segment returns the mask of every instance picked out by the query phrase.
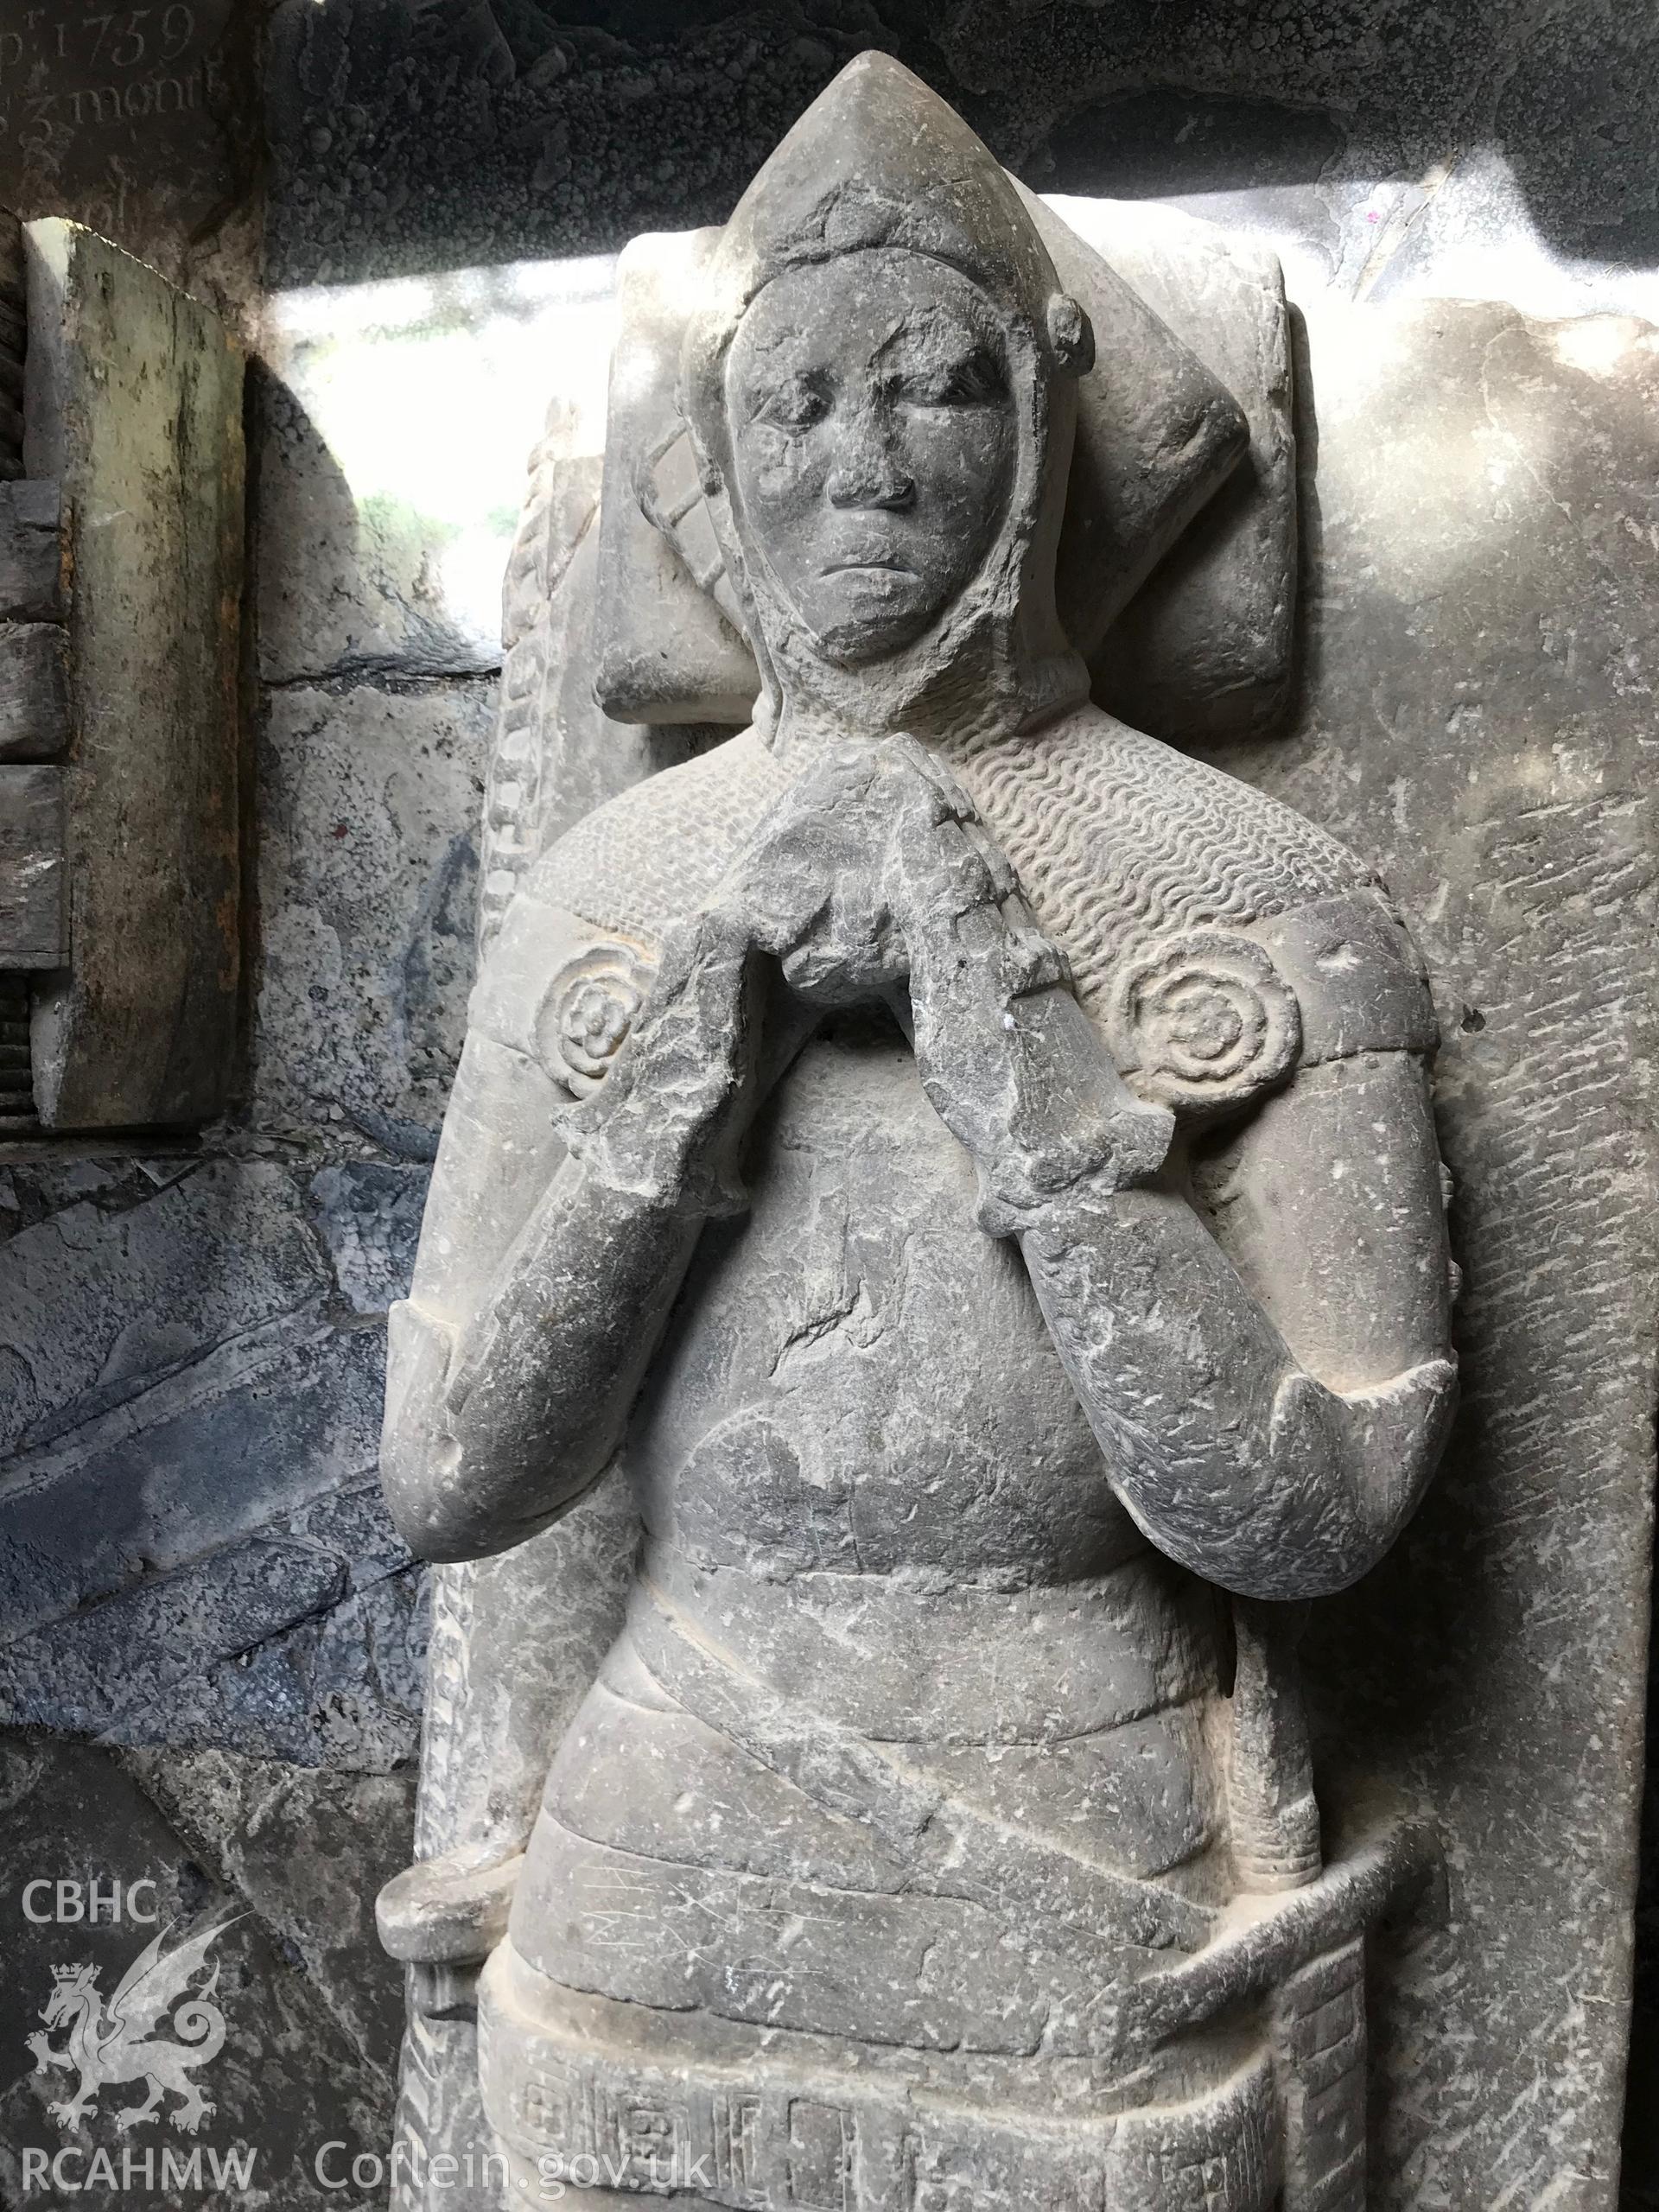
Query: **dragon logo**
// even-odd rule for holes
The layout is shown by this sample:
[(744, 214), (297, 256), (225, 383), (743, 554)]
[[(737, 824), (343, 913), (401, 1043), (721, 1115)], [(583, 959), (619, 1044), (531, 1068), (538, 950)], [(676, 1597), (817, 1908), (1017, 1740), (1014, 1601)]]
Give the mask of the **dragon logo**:
[[(230, 1923), (219, 1921), (166, 1952), (162, 1948), (170, 1930), (162, 1929), (131, 1964), (105, 2006), (95, 1966), (54, 1967), (53, 1992), (41, 2016), (47, 2031), (67, 2025), (66, 2042), (57, 2048), (38, 2030), (27, 2037), (39, 2075), (58, 2068), (79, 2074), (74, 2094), (48, 2104), (49, 2116), (65, 2130), (79, 2129), (103, 2088), (120, 2082), (144, 2083), (145, 2101), (118, 2111), (115, 2121), (121, 2133), (157, 2117), (168, 2092), (181, 2101), (168, 2116), (175, 2128), (194, 2134), (214, 2108), (189, 2075), (217, 2056), (225, 2041), (225, 2017), (211, 2000), (219, 1979), (217, 1963), (206, 1983), (190, 1994), (189, 1982), (207, 1966), (207, 1951)], [(167, 2040), (153, 2032), (165, 2022), (180, 2040)]]

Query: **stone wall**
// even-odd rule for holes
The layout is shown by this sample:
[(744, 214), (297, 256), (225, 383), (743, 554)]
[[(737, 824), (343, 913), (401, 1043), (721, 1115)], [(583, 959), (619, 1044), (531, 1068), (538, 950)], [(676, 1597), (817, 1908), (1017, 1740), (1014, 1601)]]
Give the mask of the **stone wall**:
[[(197, 1145), (67, 1146), (0, 1158), (0, 1906), (18, 1965), (0, 1987), (0, 2204), (24, 2198), (15, 2145), (54, 2141), (22, 2047), (60, 1959), (97, 1955), (111, 1982), (136, 1948), (131, 1931), (24, 1923), (21, 1887), (33, 1878), (162, 1877), (164, 1905), (217, 1897), (245, 1916), (224, 1940), (225, 1986), (263, 2024), (234, 2077), (220, 2071), (218, 2137), (264, 2146), (264, 2203), (378, 2202), (379, 2190), (324, 2192), (296, 2146), (386, 2142), (401, 1991), (372, 1939), (372, 1891), (408, 1852), (423, 1655), (420, 1577), (385, 1521), (374, 1474), (385, 1309), (406, 1277), (470, 979), (479, 807), (496, 703), (498, 584), (545, 399), (601, 343), (613, 253), (632, 232), (719, 219), (795, 113), (862, 46), (886, 46), (928, 78), (1039, 189), (1184, 198), (1278, 245), (1303, 302), (1507, 296), (1542, 316), (1603, 308), (1659, 315), (1659, 193), (1633, 156), (1659, 127), (1659, 29), (1638, 10), (1501, 0), (1465, 12), (1270, 0), (1249, 6), (819, 0), (789, 8), (474, 0), (276, 0), (257, 78), (249, 10), (187, 10), (207, 124), (181, 130), (156, 90), (110, 114), (79, 7), (57, 0), (15, 57), (0, 29), (0, 115), (35, 118), (27, 159), (0, 135), (0, 203), (82, 214), (214, 296), (258, 339), (251, 443), (257, 656), (250, 669), (250, 967), (238, 1110)], [(1659, 2206), (1659, 2147), (1637, 2097), (1625, 2202)], [(1276, 772), (1318, 813), (1319, 772), (1294, 752)], [(1378, 835), (1387, 811), (1370, 774), (1348, 811)], [(257, 94), (269, 124), (263, 176), (247, 119)], [(148, 52), (109, 82), (151, 83)], [(264, 225), (268, 302), (253, 251)]]

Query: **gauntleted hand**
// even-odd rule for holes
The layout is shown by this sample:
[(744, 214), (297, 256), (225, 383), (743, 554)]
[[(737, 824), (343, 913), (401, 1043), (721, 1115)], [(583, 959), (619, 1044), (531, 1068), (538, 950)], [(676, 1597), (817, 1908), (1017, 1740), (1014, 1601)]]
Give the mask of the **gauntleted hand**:
[(1073, 997), (1065, 962), (1038, 925), (1008, 863), (950, 769), (914, 740), (899, 735), (872, 747), (836, 751), (804, 776), (772, 813), (728, 874), (721, 898), (740, 930), (780, 960), (790, 987), (815, 1005), (881, 998), (909, 1017), (922, 1084), (942, 1119), (976, 1158), (988, 1193), (987, 1224), (1004, 1232), (1045, 1195), (1104, 1172), (1114, 1185), (1154, 1173), (1168, 1146), (1170, 1117), (1129, 1094), (1098, 1034)]
[[(1013, 900), (1029, 925), (1010, 865), (985, 834), (969, 800), (946, 768), (914, 740), (897, 735), (875, 746), (838, 747), (799, 779), (767, 817), (728, 872), (716, 903), (757, 947), (779, 958), (789, 987), (813, 1005), (835, 1006), (873, 999), (900, 1001), (917, 938), (976, 910)], [(1030, 924), (1026, 953), (1058, 981), (1061, 965)]]

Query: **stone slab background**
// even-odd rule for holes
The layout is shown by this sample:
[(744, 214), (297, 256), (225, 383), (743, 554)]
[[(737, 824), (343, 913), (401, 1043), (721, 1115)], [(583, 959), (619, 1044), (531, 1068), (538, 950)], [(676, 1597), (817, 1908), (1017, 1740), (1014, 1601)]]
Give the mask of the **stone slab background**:
[[(252, 933), (238, 1111), (195, 1148), (76, 1149), (0, 1162), (0, 1919), (16, 1971), (0, 1976), (0, 2142), (53, 2142), (21, 2045), (60, 1957), (130, 1957), (128, 1932), (25, 1928), (21, 1885), (35, 1876), (172, 1874), (169, 1903), (238, 1911), (226, 1982), (264, 2012), (264, 2063), (221, 2083), (218, 2139), (386, 2141), (400, 1992), (370, 1932), (372, 1891), (407, 1851), (424, 1646), (418, 1574), (386, 1526), (374, 1483), (383, 1315), (407, 1273), (469, 981), (478, 812), (499, 662), (492, 607), (543, 405), (603, 327), (612, 255), (633, 231), (719, 220), (784, 128), (853, 52), (879, 44), (926, 76), (1038, 189), (1166, 198), (1256, 232), (1283, 251), (1294, 294), (1313, 311), (1464, 292), (1549, 316), (1592, 309), (1659, 316), (1659, 20), (1608, 1), (1496, 0), (1434, 12), (1401, 0), (1126, 0), (1116, 6), (843, 0), (738, 9), (715, 0), (290, 0), (193, 8), (186, 45), (207, 105), (175, 124), (169, 94), (126, 91), (164, 73), (119, 16), (91, 60), (102, 1), (50, 0), (0, 54), (0, 203), (81, 215), (213, 298), (257, 340), (251, 444), (258, 660), (251, 671)], [(1394, 818), (1402, 718), (1382, 704), (1358, 763), (1307, 732), (1250, 766), (1386, 858), (1423, 919), (1433, 908), (1425, 816)], [(1649, 1962), (1624, 2204), (1659, 2206), (1659, 1974)], [(276, 2152), (243, 2204), (370, 2203), (378, 2189), (331, 2192)], [(1481, 2203), (1604, 2202), (1503, 2173)], [(1450, 1594), (1378, 1586), (1422, 1635)], [(1538, 1129), (1539, 1159), (1581, 1141), (1572, 1113)], [(1516, 1522), (1515, 1541), (1569, 1542), (1548, 1515)], [(0, 2152), (0, 2204), (24, 2202), (16, 2159)], [(1332, 679), (1327, 713), (1368, 714)], [(1459, 1052), (1491, 1052), (1497, 1038), (1459, 1029)], [(1492, 992), (1471, 982), (1466, 1002), (1493, 1021)], [(119, 84), (122, 114), (88, 92)], [(1455, 1141), (1479, 1154), (1472, 1112)]]
[(1499, 303), (1420, 301), (1310, 308), (1302, 374), (1318, 426), (1303, 438), (1308, 583), (1302, 702), (1282, 737), (1212, 757), (1321, 821), (1382, 866), (1430, 966), (1442, 1032), (1434, 1100), (1465, 1287), (1456, 1317), (1464, 1402), (1437, 1482), (1392, 1555), (1357, 1589), (1315, 1608), (1302, 1655), (1330, 1808), (1344, 1768), (1387, 1776), (1434, 1813), (1447, 1848), (1444, 1921), (1432, 1934), (1374, 1948), (1374, 2208), (1611, 2204), (1618, 2113), (1649, 1605), (1659, 1276), (1659, 980), (1653, 965), (1659, 867), (1650, 698), (1659, 664), (1654, 461), (1659, 433), (1659, 331), (1630, 317), (1532, 321)]

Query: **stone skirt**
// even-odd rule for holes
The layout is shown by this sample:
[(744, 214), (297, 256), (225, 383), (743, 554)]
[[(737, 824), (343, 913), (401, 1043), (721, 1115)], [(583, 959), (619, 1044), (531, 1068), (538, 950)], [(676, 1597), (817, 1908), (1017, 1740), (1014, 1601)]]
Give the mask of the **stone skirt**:
[(1090, 1582), (1018, 1591), (928, 1592), (868, 1577), (806, 1575), (775, 1586), (658, 1550), (647, 1554), (626, 1627), (556, 1758), (505, 1941), (485, 1971), (479, 2008), (486, 2109), (514, 2155), (613, 2189), (651, 2190), (653, 2159), (682, 2192), (734, 2207), (828, 2206), (861, 2212), (926, 2203), (1099, 2209), (1105, 2173), (1146, 2164), (1147, 2113), (1228, 2185), (1211, 2203), (1258, 2212), (1277, 2188), (1274, 2081), (1260, 2020), (1251, 2016), (1137, 2049), (1124, 2010), (1142, 1975), (1203, 1950), (1225, 1904), (1229, 1863), (1214, 1777), (1214, 1680), (1207, 1595), (1148, 1552)]
[[(1277, 2203), (1287, 2165), (1286, 2122), (1268, 2032), (1194, 2037), (1134, 2081), (1109, 2084), (1088, 2065), (898, 2050), (661, 2012), (562, 1988), (526, 1965), (508, 1939), (490, 1959), (480, 1986), (479, 2056), (485, 2112), (513, 2164), (513, 2201), (534, 2202), (562, 2184), (683, 2197), (742, 2212), (1268, 2212)], [(1343, 1989), (1341, 2071), (1363, 2110), (1363, 2018), (1357, 1951)], [(1319, 2198), (1322, 2212), (1363, 2202), (1338, 2193)]]

